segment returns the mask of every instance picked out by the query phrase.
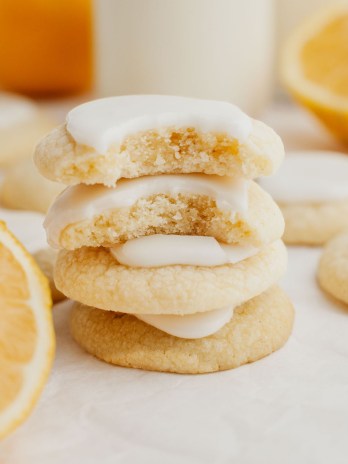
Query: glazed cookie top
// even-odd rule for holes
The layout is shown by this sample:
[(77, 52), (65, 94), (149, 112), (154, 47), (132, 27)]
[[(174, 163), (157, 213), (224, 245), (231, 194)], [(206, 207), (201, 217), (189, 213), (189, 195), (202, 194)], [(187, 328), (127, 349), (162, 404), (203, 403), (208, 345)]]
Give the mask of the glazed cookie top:
[(88, 219), (104, 211), (131, 206), (139, 200), (157, 194), (194, 194), (205, 195), (213, 198), (221, 209), (229, 210), (235, 212), (246, 212), (248, 204), (248, 181), (237, 179), (197, 174), (190, 174), (186, 175), (166, 175), (143, 177), (131, 180), (123, 179), (118, 182), (116, 188), (110, 188), (100, 185), (90, 186), (80, 185), (67, 188), (58, 197), (49, 210), (44, 223), (50, 245), (57, 247), (59, 240), (59, 235), (63, 229), (71, 224)]
[(342, 153), (325, 151), (294, 151), (296, 152), (288, 153), (283, 164), (278, 172), (274, 177), (260, 180), (260, 184), (271, 194), (277, 202), (285, 204), (298, 203), (321, 203), (331, 201), (346, 199), (348, 198), (348, 156)]
[(150, 95), (133, 95), (131, 96), (113, 97), (92, 101), (76, 107), (67, 115), (66, 124), (53, 131), (38, 144), (35, 154), (35, 161), (40, 172), (49, 179), (72, 185), (81, 183), (114, 186), (118, 179), (168, 173), (200, 173), (253, 178), (263, 175), (270, 175), (275, 171), (283, 158), (284, 150), (281, 140), (273, 130), (261, 122), (252, 119), (231, 103), (170, 96)]
[(250, 134), (252, 129), (252, 120), (236, 106), (228, 102), (159, 95), (131, 95), (129, 96), (111, 97), (88, 102), (77, 107), (67, 114), (67, 130), (77, 143), (92, 147), (101, 154), (106, 153), (112, 145), (121, 145), (127, 136), (137, 133), (155, 129), (159, 130), (163, 127), (194, 127), (203, 132), (222, 132), (243, 143)]
[(254, 182), (241, 179), (193, 174), (150, 176), (133, 179), (121, 179), (115, 189), (99, 185), (88, 186), (84, 185), (72, 186), (63, 191), (50, 208), (44, 223), (49, 244), (55, 248), (75, 249), (84, 246), (101, 246), (108, 247), (139, 237), (156, 234), (167, 234), (211, 236), (224, 243), (257, 246), (269, 243), (282, 235), (284, 228), (283, 217), (278, 207), (271, 197)]

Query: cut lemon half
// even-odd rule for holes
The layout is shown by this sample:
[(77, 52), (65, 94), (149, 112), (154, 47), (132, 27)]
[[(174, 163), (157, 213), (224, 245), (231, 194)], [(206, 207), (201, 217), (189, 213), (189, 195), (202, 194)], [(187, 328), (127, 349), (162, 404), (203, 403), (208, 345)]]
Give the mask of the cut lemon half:
[(281, 58), (281, 76), (285, 85), (297, 100), (314, 113), (326, 126), (331, 132), (348, 144), (348, 3), (324, 10), (304, 23), (299, 29), (294, 32), (285, 45)]
[(55, 341), (51, 310), (52, 305), (48, 282), (29, 253), (8, 230), (3, 222), (0, 222), (0, 439), (8, 434), (27, 417), (37, 400), (49, 373), (54, 353)]

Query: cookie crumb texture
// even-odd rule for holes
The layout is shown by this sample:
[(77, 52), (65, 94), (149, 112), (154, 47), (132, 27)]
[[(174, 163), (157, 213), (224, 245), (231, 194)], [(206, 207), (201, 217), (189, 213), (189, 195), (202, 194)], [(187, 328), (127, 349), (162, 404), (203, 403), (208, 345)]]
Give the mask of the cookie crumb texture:
[(283, 347), (291, 332), (294, 318), (293, 307), (287, 295), (278, 287), (274, 287), (237, 308), (231, 321), (216, 333), (208, 337), (194, 340), (182, 339), (169, 335), (129, 315), (108, 312), (76, 303), (71, 313), (70, 326), (73, 337), (85, 350), (103, 361), (121, 366), (157, 371), (190, 374), (206, 373), (231, 369), (260, 359)]
[(191, 314), (230, 306), (234, 307), (263, 292), (278, 281), (285, 271), (287, 263), (287, 254), (283, 242), (279, 240), (264, 248), (257, 254), (238, 263), (211, 267), (175, 265), (156, 268), (137, 268), (125, 266), (118, 263), (108, 250), (101, 248), (83, 248), (73, 251), (62, 250), (59, 254), (55, 269), (54, 278), (57, 288), (68, 297), (79, 302), (106, 310), (138, 314)]
[(339, 300), (347, 304), (348, 304), (348, 233), (345, 233), (336, 237), (327, 243), (319, 263), (318, 272), (318, 280), (321, 287), (327, 292)]
[(75, 185), (80, 183), (91, 184), (98, 183), (113, 187), (120, 177), (128, 178), (167, 173), (201, 173), (225, 176), (239, 175), (249, 178), (272, 174), (278, 167), (284, 157), (284, 147), (278, 135), (262, 122), (254, 121), (252, 131), (246, 142), (242, 144), (222, 133), (201, 133), (192, 128), (165, 128), (137, 133), (126, 138), (120, 146), (111, 146), (106, 154), (101, 154), (92, 148), (84, 145), (77, 144), (67, 130), (64, 124), (53, 131), (38, 144), (35, 154), (35, 162), (42, 175), (50, 179), (70, 185)]
[(115, 244), (146, 235), (161, 234), (196, 235), (211, 236), (224, 243), (234, 243), (244, 245), (262, 246), (280, 238), (284, 230), (284, 222), (282, 214), (273, 199), (256, 184), (252, 181), (248, 193), (248, 199), (249, 207), (246, 215), (239, 214), (231, 215), (231, 212), (219, 209), (215, 200), (203, 195), (196, 195), (180, 194), (173, 196), (162, 194), (140, 199), (131, 207), (108, 210), (88, 220), (78, 222), (65, 227), (60, 234), (59, 241), (61, 248), (71, 250), (85, 246), (99, 247), (97, 246), (109, 247)]

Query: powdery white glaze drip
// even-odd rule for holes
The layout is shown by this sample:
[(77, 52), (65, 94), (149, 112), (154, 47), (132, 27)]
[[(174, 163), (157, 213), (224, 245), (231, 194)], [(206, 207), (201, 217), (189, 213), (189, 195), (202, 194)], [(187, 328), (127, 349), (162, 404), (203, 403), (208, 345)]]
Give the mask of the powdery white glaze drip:
[(113, 189), (100, 185), (87, 186), (83, 184), (66, 188), (57, 198), (49, 210), (44, 223), (49, 244), (58, 249), (60, 245), (60, 235), (63, 229), (71, 224), (90, 219), (104, 211), (131, 206), (139, 199), (148, 197), (157, 194), (165, 194), (173, 196), (179, 194), (190, 194), (205, 195), (214, 199), (221, 210), (230, 211), (233, 215), (237, 213), (246, 214), (248, 206), (248, 180), (198, 174), (184, 174), (180, 175), (167, 175), (149, 176), (132, 179), (121, 179)]
[(202, 338), (214, 334), (230, 321), (233, 315), (233, 308), (228, 307), (202, 313), (181, 316), (175, 315), (134, 315), (134, 316), (150, 325), (151, 325), (162, 331), (180, 338), (193, 339)]
[(142, 131), (158, 129), (165, 127), (193, 127), (202, 132), (222, 132), (244, 143), (252, 129), (252, 120), (236, 106), (228, 102), (161, 95), (129, 95), (131, 96), (110, 97), (92, 101), (78, 106), (68, 113), (66, 121), (68, 131), (77, 143), (92, 147), (100, 153), (106, 153), (110, 146), (120, 144), (129, 135)]
[(348, 198), (348, 156), (337, 152), (315, 151), (300, 151), (287, 154), (285, 160), (276, 175), (269, 178), (263, 178), (259, 180), (260, 185), (266, 189), (274, 198), (276, 201), (285, 203), (304, 202), (321, 202), (339, 200)]
[(173, 265), (212, 266), (217, 266), (239, 262), (256, 254), (258, 250), (254, 247), (248, 246), (229, 245), (220, 243), (213, 237), (200, 236), (156, 234), (147, 236), (136, 238), (110, 248), (110, 252), (120, 264), (133, 267), (157, 267)]

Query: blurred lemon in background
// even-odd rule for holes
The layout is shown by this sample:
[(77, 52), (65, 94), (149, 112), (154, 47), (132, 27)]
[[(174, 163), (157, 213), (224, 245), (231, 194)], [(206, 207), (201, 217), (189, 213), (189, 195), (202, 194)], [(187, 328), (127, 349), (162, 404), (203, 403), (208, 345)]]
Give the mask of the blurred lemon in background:
[(288, 40), (283, 51), (281, 69), (283, 82), (297, 100), (314, 113), (326, 126), (331, 132), (341, 140), (348, 144), (348, 6), (332, 7), (307, 20)]
[(39, 96), (72, 94), (88, 90), (91, 84), (92, 74), (92, 8), (90, 0), (0, 0), (0, 87), (26, 94)]

